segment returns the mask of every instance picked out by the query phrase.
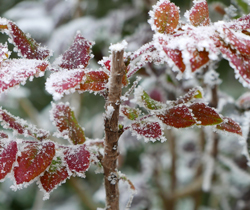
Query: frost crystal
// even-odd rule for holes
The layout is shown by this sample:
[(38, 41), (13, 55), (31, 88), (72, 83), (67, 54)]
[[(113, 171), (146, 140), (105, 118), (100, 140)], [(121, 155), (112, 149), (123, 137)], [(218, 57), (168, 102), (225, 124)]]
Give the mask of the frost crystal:
[(118, 43), (110, 46), (109, 49), (112, 51), (117, 51), (118, 52), (123, 50), (127, 48), (127, 44), (129, 44), (124, 40), (120, 43)]

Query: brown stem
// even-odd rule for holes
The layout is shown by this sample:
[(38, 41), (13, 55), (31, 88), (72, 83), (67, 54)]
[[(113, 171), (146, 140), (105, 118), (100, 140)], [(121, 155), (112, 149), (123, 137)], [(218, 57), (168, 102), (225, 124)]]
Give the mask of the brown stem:
[(119, 210), (119, 193), (118, 184), (117, 163), (117, 159), (119, 154), (117, 149), (118, 147), (118, 141), (119, 137), (118, 128), (119, 110), (120, 104), (120, 99), (122, 88), (122, 79), (125, 72), (125, 68), (123, 60), (123, 56), (124, 50), (117, 51), (113, 50), (112, 52), (111, 69), (110, 84), (109, 89), (108, 98), (105, 105), (106, 109), (106, 113), (113, 109), (111, 116), (106, 115), (104, 120), (105, 132), (105, 137), (104, 156), (102, 160), (102, 163), (104, 171), (104, 179), (106, 195), (106, 210)]

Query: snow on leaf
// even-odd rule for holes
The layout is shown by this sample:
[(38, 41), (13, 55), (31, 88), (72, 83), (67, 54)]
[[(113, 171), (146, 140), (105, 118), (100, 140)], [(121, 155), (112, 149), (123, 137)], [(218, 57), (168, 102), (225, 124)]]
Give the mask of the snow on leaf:
[[(7, 25), (7, 30), (4, 31), (10, 36), (10, 38), (12, 43), (16, 46), (22, 57), (29, 59), (34, 59), (41, 60), (45, 59), (51, 55), (51, 52), (47, 49), (45, 47), (41, 47), (37, 42), (28, 35), (23, 32), (16, 24), (10, 21), (9, 20), (5, 27), (3, 27), (5, 30)], [(1, 19), (0, 22), (1, 24)]]
[(39, 129), (34, 126), (29, 124), (25, 121), (19, 118), (12, 115), (8, 112), (0, 107), (0, 117), (1, 125), (5, 128), (12, 129), (16, 131), (16, 132), (25, 136), (30, 136), (37, 139), (37, 140), (41, 141), (48, 138), (50, 134), (48, 131), (41, 129)]
[(152, 29), (153, 30), (162, 33), (166, 33), (168, 34), (174, 32), (174, 31), (177, 26), (179, 22), (179, 8), (173, 3), (172, 3), (168, 0), (160, 0), (153, 8), (155, 9), (149, 13), (151, 17), (152, 18), (148, 21), (151, 23)]
[(242, 132), (241, 128), (238, 123), (237, 123), (230, 118), (226, 117), (223, 118), (224, 121), (220, 124), (216, 126), (217, 129), (225, 131), (232, 133), (234, 133), (242, 136)]
[(17, 148), (17, 143), (14, 141), (4, 142), (6, 141), (1, 140), (0, 143), (0, 180), (4, 179), (7, 174), (11, 172), (13, 164), (16, 160)]
[(64, 94), (68, 94), (73, 92), (77, 89), (75, 88), (79, 88), (85, 74), (85, 72), (81, 69), (76, 69), (69, 71), (67, 69), (51, 74), (50, 76), (47, 80), (45, 86), (46, 84), (46, 89), (49, 93), (53, 95), (53, 99), (56, 100), (58, 100), (63, 97)]
[(60, 157), (57, 157), (52, 160), (52, 161), (49, 168), (40, 178), (41, 185), (45, 191), (49, 193), (50, 192), (67, 179), (69, 176), (67, 169), (67, 168)]
[(86, 68), (90, 59), (91, 57), (92, 59), (92, 55), (90, 55), (91, 51), (91, 46), (92, 48), (93, 43), (84, 38), (80, 33), (77, 33), (77, 34), (72, 45), (70, 47), (62, 56), (61, 63), (58, 64), (61, 68), (68, 69), (68, 70), (73, 69), (82, 69)]
[(188, 93), (187, 93), (183, 96), (180, 97), (175, 101), (174, 102), (175, 105), (187, 103), (188, 102), (195, 98), (198, 99), (196, 98), (200, 98), (204, 97), (201, 95), (203, 95), (202, 90), (200, 87), (196, 87), (188, 91)]
[(228, 60), (232, 68), (234, 69), (236, 76), (237, 80), (239, 77), (239, 80), (243, 85), (244, 86), (250, 87), (250, 56), (245, 56), (241, 54), (239, 54), (234, 50), (229, 47), (222, 44), (220, 47), (221, 53), (223, 54), (224, 58)]
[(60, 103), (58, 104), (53, 104), (52, 106), (51, 115), (51, 119), (54, 125), (55, 125), (62, 136), (63, 137), (67, 137), (74, 145), (78, 144), (82, 144), (86, 141), (84, 131), (78, 123), (77, 119), (75, 117), (74, 111), (71, 109), (68, 103)]
[(17, 185), (27, 182), (27, 183), (33, 180), (34, 179), (46, 170), (46, 168), (50, 165), (55, 154), (55, 146), (53, 142), (52, 142), (46, 141), (48, 142), (35, 143), (37, 142), (23, 142), (23, 147), (21, 151), (21, 155), (17, 157), (18, 166), (15, 166), (13, 170), (14, 171), (14, 175), (16, 182)]
[(79, 88), (77, 88), (77, 90), (84, 91), (100, 91), (106, 88), (106, 84), (108, 83), (109, 75), (103, 71), (99, 70), (100, 71), (90, 71), (86, 73), (81, 83)]
[(231, 24), (230, 29), (239, 30), (243, 32), (244, 33), (249, 35), (250, 21), (250, 14), (243, 16), (231, 22)]
[(200, 68), (209, 62), (210, 58), (209, 60), (209, 54), (206, 50), (200, 51), (199, 51), (196, 49), (190, 52), (191, 55), (190, 62), (192, 72), (193, 72)]
[(147, 139), (158, 139), (162, 138), (163, 132), (161, 127), (159, 123), (160, 122), (143, 121), (139, 121), (131, 124), (131, 129), (137, 133), (138, 134), (146, 138)]
[(83, 172), (84, 172), (89, 168), (90, 162), (90, 152), (86, 149), (86, 145), (82, 144), (84, 145), (69, 146), (65, 149), (64, 154), (64, 158), (68, 165), (69, 170), (72, 172), (76, 172), (77, 175), (82, 176), (83, 176)]
[(200, 0), (198, 1), (194, 1), (194, 5), (188, 13), (189, 13), (189, 17), (190, 23), (194, 26), (206, 26), (210, 24), (209, 13), (208, 9), (208, 5), (206, 1), (207, 0)]
[(223, 120), (217, 112), (212, 108), (208, 106), (203, 103), (194, 103), (189, 106), (189, 109), (191, 109), (194, 116), (197, 122), (195, 123), (198, 125), (204, 125), (202, 126), (210, 125), (214, 125), (219, 124), (224, 121)]
[(0, 93), (12, 87), (16, 86), (20, 84), (25, 84), (26, 80), (30, 77), (31, 80), (34, 76), (43, 76), (44, 72), (48, 65), (49, 64), (45, 61), (35, 60), (29, 59), (31, 60), (23, 59), (15, 59), (11, 60), (8, 60), (4, 61), (0, 67)]
[(196, 122), (191, 113), (189, 109), (186, 105), (179, 105), (166, 110), (165, 111), (165, 112), (161, 114), (158, 114), (157, 116), (161, 121), (167, 125), (177, 128), (182, 128), (189, 127), (196, 124)]
[(228, 28), (225, 27), (223, 30), (224, 32), (223, 36), (224, 36), (227, 38), (223, 40), (225, 40), (226, 44), (229, 44), (231, 48), (236, 49), (239, 53), (243, 55), (250, 56), (250, 40), (249, 36), (247, 36), (243, 34), (238, 32), (234, 32)]
[(140, 114), (140, 110), (132, 108), (128, 106), (121, 106), (120, 110), (123, 114), (123, 115), (127, 117), (128, 119), (133, 120), (137, 119)]

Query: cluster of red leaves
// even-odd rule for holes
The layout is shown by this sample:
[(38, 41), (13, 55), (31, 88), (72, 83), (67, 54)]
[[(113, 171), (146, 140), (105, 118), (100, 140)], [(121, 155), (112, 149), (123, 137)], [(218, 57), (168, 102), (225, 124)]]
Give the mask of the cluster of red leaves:
[(201, 1), (194, 1), (194, 4), (190, 11), (185, 12), (185, 16), (189, 22), (188, 24), (184, 24), (179, 21), (179, 8), (168, 0), (158, 2), (153, 11), (150, 12), (151, 18), (150, 22), (153, 30), (155, 31), (155, 46), (158, 50), (166, 52), (166, 57), (162, 59), (170, 65), (172, 65), (181, 72), (194, 72), (210, 63), (219, 59), (220, 54), (231, 63), (230, 64), (235, 71), (237, 79), (239, 77), (244, 86), (250, 87), (250, 73), (249, 69), (250, 65), (250, 39), (249, 35), (250, 15), (248, 15), (230, 22), (218, 22), (214, 24), (210, 22), (207, 2), (205, 0)]
[(67, 146), (63, 146), (49, 140), (49, 132), (37, 128), (18, 118), (13, 116), (6, 111), (1, 109), (0, 115), (1, 117), (1, 125), (5, 128), (9, 128), (13, 130), (17, 133), (26, 136), (24, 137), (30, 136), (36, 139), (36, 141), (29, 141), (20, 139), (12, 140), (3, 132), (1, 132), (0, 153), (0, 171), (1, 169), (0, 179), (3, 180), (7, 175), (14, 176), (15, 184), (17, 187), (31, 183), (38, 180), (39, 186), (48, 193), (50, 192), (73, 174), (83, 177), (85, 171), (89, 168), (90, 162), (90, 153), (84, 144), (85, 140), (84, 131), (79, 125), (74, 115), (74, 113), (68, 105), (60, 103), (62, 104), (54, 105), (51, 113), (55, 125), (62, 134), (68, 136), (68, 138), (73, 145)]
[(144, 115), (139, 119), (140, 112), (136, 109), (129, 108), (125, 106), (121, 110), (124, 116), (131, 120), (138, 120), (131, 124), (131, 129), (140, 135), (146, 137), (144, 138), (152, 140), (155, 139), (163, 139), (163, 129), (161, 125), (161, 122), (168, 126), (176, 128), (183, 128), (190, 127), (194, 125), (201, 126), (215, 126), (216, 129), (240, 135), (242, 135), (242, 131), (240, 126), (236, 122), (229, 118), (222, 117), (215, 109), (208, 106), (204, 103), (196, 100), (202, 98), (202, 93), (200, 88), (196, 88), (192, 89), (186, 94), (175, 101), (170, 101), (166, 104), (160, 102), (153, 99), (143, 90), (140, 87), (135, 94), (139, 105), (149, 110), (149, 115)]

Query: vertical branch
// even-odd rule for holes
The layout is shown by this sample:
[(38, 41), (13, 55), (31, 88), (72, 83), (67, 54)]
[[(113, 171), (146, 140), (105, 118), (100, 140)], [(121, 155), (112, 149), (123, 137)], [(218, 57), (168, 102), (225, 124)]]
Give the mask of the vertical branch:
[(106, 111), (106, 115), (104, 120), (105, 132), (105, 137), (104, 156), (102, 160), (102, 163), (104, 171), (104, 179), (106, 194), (106, 209), (113, 210), (119, 210), (119, 193), (118, 184), (117, 163), (117, 159), (119, 154), (117, 150), (118, 146), (119, 133), (118, 132), (119, 109), (120, 105), (120, 99), (122, 88), (122, 79), (125, 72), (125, 68), (123, 60), (123, 56), (124, 50), (119, 43), (116, 50), (114, 46), (112, 49), (111, 74), (109, 84), (109, 91), (107, 100), (105, 105)]

